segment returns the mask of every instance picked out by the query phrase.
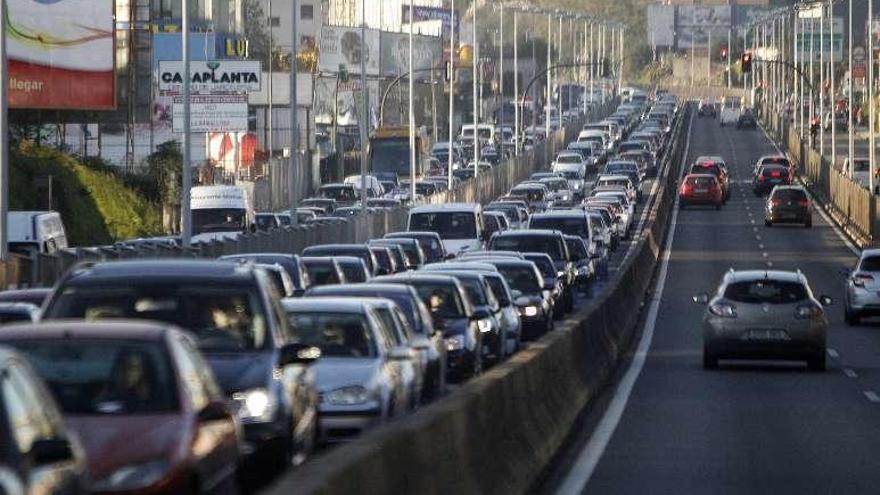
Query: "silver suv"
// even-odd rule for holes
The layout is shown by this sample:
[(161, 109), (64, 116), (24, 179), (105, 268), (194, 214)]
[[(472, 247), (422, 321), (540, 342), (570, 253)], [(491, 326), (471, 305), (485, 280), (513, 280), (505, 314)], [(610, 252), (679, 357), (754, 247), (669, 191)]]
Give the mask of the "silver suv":
[(770, 359), (805, 360), (810, 370), (824, 371), (826, 364), (826, 340), (828, 324), (824, 308), (833, 302), (828, 296), (814, 297), (806, 278), (801, 272), (757, 270), (735, 271), (731, 269), (722, 279), (717, 291), (713, 296), (702, 294), (693, 297), (695, 303), (708, 305), (703, 320), (703, 368), (716, 369), (720, 359)]
[(854, 271), (845, 270), (846, 281), (845, 300), (845, 319), (848, 325), (858, 325), (863, 317), (880, 316), (880, 249), (869, 249), (863, 251)]

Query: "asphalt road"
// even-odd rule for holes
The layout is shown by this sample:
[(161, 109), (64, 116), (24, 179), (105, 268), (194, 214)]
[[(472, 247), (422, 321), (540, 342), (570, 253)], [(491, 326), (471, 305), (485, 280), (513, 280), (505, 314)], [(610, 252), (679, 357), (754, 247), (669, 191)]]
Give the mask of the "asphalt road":
[[(620, 370), (620, 380), (584, 418), (556, 465), (536, 491), (550, 493), (802, 493), (879, 493), (880, 476), (880, 324), (852, 328), (845, 325), (842, 312), (843, 280), (839, 269), (852, 264), (857, 257), (819, 213), (814, 211), (814, 227), (763, 227), (763, 200), (755, 197), (748, 186), (749, 172), (757, 157), (775, 150), (762, 131), (720, 129), (715, 121), (694, 121), (688, 155), (720, 154), (728, 160), (735, 185), (731, 199), (723, 209), (690, 209), (678, 212), (666, 271), (661, 271), (656, 306), (648, 311), (638, 353)], [(704, 307), (691, 303), (692, 294), (713, 291), (726, 269), (769, 268), (803, 270), (816, 294), (830, 295), (836, 302), (829, 310), (828, 372), (809, 372), (799, 363), (761, 362), (723, 362), (720, 371), (704, 371), (701, 366), (702, 339), (699, 324)]]

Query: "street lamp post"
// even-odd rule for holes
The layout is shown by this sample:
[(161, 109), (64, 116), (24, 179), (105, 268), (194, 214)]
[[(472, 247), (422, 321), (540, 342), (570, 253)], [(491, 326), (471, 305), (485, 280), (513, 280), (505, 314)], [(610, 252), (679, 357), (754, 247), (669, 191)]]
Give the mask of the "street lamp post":
[(849, 168), (848, 172), (851, 178), (854, 171), (853, 167), (854, 157), (854, 146), (853, 115), (854, 104), (853, 89), (853, 31), (852, 27), (853, 17), (853, 0), (848, 0), (848, 59), (849, 77), (847, 85), (848, 92), (847, 131), (847, 143), (848, 147), (847, 152)]
[[(184, 79), (182, 95), (183, 113), (183, 136), (182, 141), (183, 151), (181, 199), (180, 219), (181, 223), (181, 245), (186, 246), (190, 245), (192, 232), (190, 201), (192, 178), (190, 147), (191, 134), (190, 91), (191, 78), (190, 73), (189, 36), (189, 0), (182, 0), (182, 54)], [(5, 24), (5, 17), (1, 20)], [(7, 77), (4, 72), (3, 78)]]
[[(360, 74), (362, 97), (362, 110), (358, 119), (360, 131), (361, 147), (366, 149), (369, 116), (368, 109), (368, 91), (366, 77), (365, 56), (360, 56)], [(360, 199), (361, 203), (360, 208), (363, 215), (366, 211), (366, 191), (367, 153), (363, 152), (360, 155), (360, 170), (361, 178)], [(361, 9), (361, 48), (363, 55), (369, 52), (366, 42), (366, 2), (362, 2)], [(414, 134), (413, 123), (411, 118), (409, 131), (410, 137), (410, 149), (413, 150)], [(415, 180), (414, 173), (414, 163), (411, 157), (411, 168), (413, 188)], [(410, 77), (410, 108), (412, 108), (412, 77)], [(410, 56), (412, 52), (412, 46), (410, 43)], [(412, 2), (410, 5), (410, 12), (412, 12)], [(410, 71), (411, 69), (411, 57), (410, 59)]]
[(875, 112), (874, 89), (874, 52), (873, 17), (873, 1), (868, 1), (868, 20), (869, 30), (868, 34), (867, 65), (867, 91), (868, 95), (867, 99), (869, 112), (869, 130), (868, 134), (869, 154), (869, 189), (874, 195), (876, 181), (875, 180), (875, 173), (876, 169), (875, 158), (876, 153), (875, 146)]
[[(288, 182), (288, 189), (290, 208), (291, 225), (297, 225), (297, 216), (295, 211), (296, 205), (296, 192), (295, 188), (296, 180), (296, 175), (298, 171), (299, 143), (297, 107), (297, 81), (298, 65), (297, 61), (298, 43), (297, 26), (298, 10), (297, 8), (298, 0), (292, 0), (291, 18), (292, 32), (291, 61), (291, 67), (289, 83), (290, 115), (290, 145), (289, 164), (290, 168)], [(334, 122), (336, 118), (336, 114), (334, 113)]]
[(0, 260), (6, 261), (8, 256), (7, 216), (8, 210), (9, 178), (8, 133), (8, 103), (7, 99), (8, 87), (8, 68), (6, 48), (6, 19), (8, 14), (6, 1), (0, 1), (0, 74), (3, 74), (0, 78)]
[(450, 0), (450, 8), (449, 59), (448, 63), (449, 89), (448, 147), (447, 170), (447, 189), (451, 190), (453, 185), (453, 177), (452, 173), (453, 159), (453, 151), (454, 115), (455, 60), (455, 42), (454, 38), (455, 32), (455, 0)]
[(832, 0), (828, 0), (829, 20), (830, 46), (829, 61), (830, 71), (829, 69), (830, 87), (829, 95), (830, 97), (830, 109), (831, 121), (830, 125), (831, 133), (831, 163), (832, 167), (836, 167), (836, 123), (835, 114), (836, 106), (835, 97), (836, 93), (835, 78), (835, 62), (834, 57), (835, 53), (834, 46), (834, 32), (833, 11)]
[[(408, 101), (409, 148), (410, 172), (410, 197), (415, 200), (416, 186), (416, 155), (415, 132), (414, 97), (413, 49), (414, 9), (414, 1), (409, 0), (409, 10), (410, 14), (408, 30), (409, 53), (408, 54), (408, 69), (409, 73), (408, 82), (408, 90), (409, 94)], [(365, 193), (366, 187), (365, 182), (361, 194)], [(367, 2), (362, 0), (362, 6), (365, 6)], [(365, 57), (361, 56), (361, 61), (362, 65)], [(363, 202), (365, 206), (366, 201), (364, 197)], [(366, 104), (364, 115), (366, 116)], [(361, 177), (364, 181), (366, 177)], [(361, 155), (367, 155), (362, 152)]]
[(473, 113), (472, 117), (474, 149), (473, 153), (474, 163), (474, 178), (479, 177), (479, 161), (480, 151), (479, 147), (478, 119), (479, 115), (478, 106), (480, 103), (478, 100), (478, 74), (479, 44), (477, 36), (477, 0), (472, 0), (473, 15), (472, 30), (473, 39), (472, 56), (472, 82), (473, 92), (472, 96), (473, 104)]

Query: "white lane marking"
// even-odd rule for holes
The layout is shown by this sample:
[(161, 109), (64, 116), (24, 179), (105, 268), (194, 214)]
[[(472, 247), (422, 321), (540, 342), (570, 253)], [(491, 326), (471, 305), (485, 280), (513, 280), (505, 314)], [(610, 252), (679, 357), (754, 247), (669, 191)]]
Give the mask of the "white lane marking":
[(831, 357), (835, 359), (836, 359), (839, 357), (839, 353), (834, 349), (832, 348), (828, 348), (827, 350), (827, 354)]
[[(600, 422), (591, 435), (589, 441), (581, 451), (556, 494), (569, 495), (579, 494), (589, 481), (621, 419), (635, 384), (643, 368), (651, 345), (665, 286), (672, 246), (676, 231), (679, 208), (679, 202), (677, 196), (672, 212), (669, 234), (664, 247), (657, 286), (651, 301), (645, 324), (637, 350), (625, 374), (615, 390), (614, 395)], [(688, 127), (688, 133), (683, 157), (688, 158), (693, 118), (691, 117)]]
[(849, 368), (844, 368), (843, 371), (846, 376), (850, 378), (857, 378), (858, 375), (857, 375), (855, 371)]
[(768, 262), (766, 263), (768, 267), (772, 267), (773, 265), (774, 264), (770, 261), (766, 261)]
[[(817, 208), (814, 210), (818, 211), (825, 221), (848, 248), (857, 256), (861, 255), (861, 250), (851, 242), (847, 236), (843, 233), (837, 225), (827, 214), (822, 208)], [(783, 153), (779, 147), (762, 126), (759, 126), (767, 139), (779, 154), (788, 156), (791, 159), (790, 155)], [(815, 198), (807, 189), (807, 193), (810, 197), (811, 202), (818, 204)]]
[(756, 235), (755, 238), (756, 236), (756, 240), (760, 241), (762, 239), (760, 235)]
[(878, 394), (873, 391), (868, 390), (870, 391), (863, 391), (864, 396), (871, 402), (874, 403), (880, 403), (880, 396), (878, 396)]
[(752, 219), (749, 221), (753, 224), (755, 224), (755, 220), (753, 219)]
[(766, 258), (767, 256), (768, 258), (768, 253), (766, 252), (762, 252), (762, 257)]
[(757, 227), (753, 227), (753, 231), (756, 232), (758, 232), (758, 228)]
[(764, 244), (759, 243), (758, 247), (763, 250), (764, 248)]

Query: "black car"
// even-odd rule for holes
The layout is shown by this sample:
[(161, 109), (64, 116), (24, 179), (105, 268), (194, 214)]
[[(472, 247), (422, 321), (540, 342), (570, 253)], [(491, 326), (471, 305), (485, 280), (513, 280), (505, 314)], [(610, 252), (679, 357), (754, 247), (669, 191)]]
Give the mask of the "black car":
[(288, 326), (278, 295), (264, 271), (255, 267), (216, 261), (171, 259), (164, 260), (108, 262), (73, 270), (62, 280), (46, 305), (42, 319), (81, 318), (92, 320), (114, 318), (145, 319), (172, 323), (191, 333), (213, 371), (221, 388), (236, 404), (250, 455), (247, 461), (255, 465), (284, 466), (296, 455), (308, 454), (317, 433), (317, 397), (313, 372), (307, 365), (319, 355), (290, 340)]
[(569, 313), (573, 307), (573, 288), (576, 271), (562, 233), (555, 230), (534, 229), (536, 230), (510, 231), (496, 234), (490, 239), (488, 249), (493, 250), (546, 253), (552, 260), (558, 277), (562, 284), (562, 296), (563, 308), (557, 308)]
[(33, 304), (37, 306), (41, 306), (52, 292), (53, 288), (30, 288), (26, 289), (13, 289), (0, 291), (0, 302), (8, 302), (13, 303), (20, 302)]
[(777, 186), (772, 191), (767, 201), (765, 208), (765, 224), (768, 228), (777, 223), (795, 223), (802, 224), (807, 228), (812, 228), (812, 220), (811, 203), (805, 190), (799, 186)]
[(715, 118), (717, 115), (717, 110), (715, 104), (712, 102), (700, 102), (697, 113), (697, 117), (703, 117), (705, 116)]
[(306, 297), (379, 297), (393, 300), (401, 309), (409, 321), (410, 325), (418, 335), (414, 340), (414, 348), (425, 355), (425, 379), (423, 387), (423, 399), (427, 401), (439, 397), (446, 391), (446, 345), (442, 333), (434, 327), (430, 313), (414, 288), (407, 284), (371, 283), (317, 287), (306, 292)]
[(757, 127), (757, 121), (754, 115), (750, 111), (746, 110), (741, 113), (737, 120), (736, 124), (736, 128), (739, 129), (748, 128), (753, 129)]
[(310, 284), (308, 274), (302, 265), (299, 256), (295, 255), (280, 253), (247, 253), (223, 256), (219, 260), (244, 261), (248, 261), (260, 264), (276, 264), (284, 268), (292, 280), (294, 287), (294, 296), (299, 297), (308, 289)]
[(403, 250), (405, 257), (406, 269), (415, 270), (426, 263), (426, 256), (418, 240), (410, 238), (388, 238), (386, 239), (373, 239), (368, 242), (368, 246), (398, 246)]
[(86, 493), (88, 488), (87, 469), (84, 451), (75, 438), (70, 436), (65, 426), (61, 413), (52, 396), (29, 363), (18, 353), (6, 347), (0, 347), (0, 447), (0, 493), (9, 494), (25, 493), (70, 494)]
[(369, 246), (375, 257), (378, 265), (383, 272), (390, 274), (398, 273), (405, 270), (405, 266), (402, 264), (398, 264), (398, 260), (392, 253), (391, 248), (384, 246)]
[(370, 279), (370, 275), (362, 259), (351, 256), (336, 256), (335, 258), (343, 272), (347, 283), (363, 283)]
[(380, 277), (373, 280), (378, 283), (393, 283), (409, 285), (414, 288), (430, 312), (434, 327), (442, 331), (447, 350), (447, 377), (454, 381), (462, 381), (481, 374), (483, 368), (482, 353), (483, 343), (482, 334), (476, 322), (481, 319), (472, 306), (464, 288), (457, 278), (448, 275), (415, 273), (406, 273), (390, 276)]
[(763, 165), (757, 172), (753, 181), (753, 191), (756, 196), (761, 196), (771, 191), (774, 187), (784, 185), (790, 185), (792, 179), (788, 167), (781, 165)]
[(367, 245), (361, 244), (326, 244), (307, 247), (302, 252), (303, 256), (317, 257), (326, 256), (354, 256), (362, 259), (366, 265), (370, 275), (386, 275), (379, 266), (372, 252)]
[(313, 257), (306, 256), (299, 258), (308, 275), (310, 282), (310, 287), (314, 287), (327, 285), (344, 284), (347, 282), (344, 272), (334, 257), (330, 256), (319, 256)]
[(398, 232), (388, 233), (384, 235), (384, 239), (413, 239), (417, 240), (423, 251), (426, 263), (435, 263), (449, 258), (444, 247), (439, 233), (430, 231), (407, 231), (403, 232)]

